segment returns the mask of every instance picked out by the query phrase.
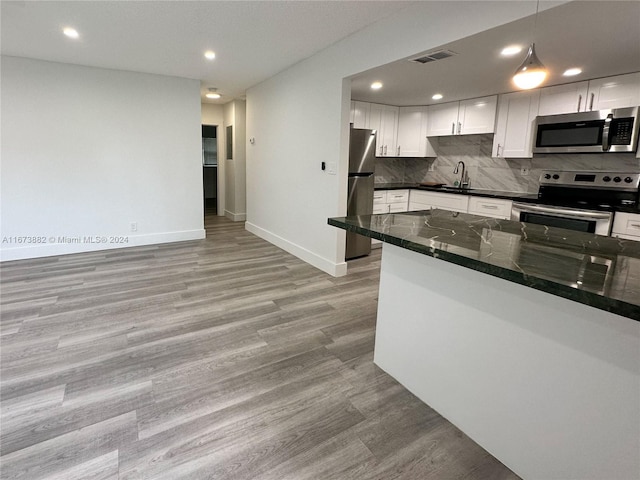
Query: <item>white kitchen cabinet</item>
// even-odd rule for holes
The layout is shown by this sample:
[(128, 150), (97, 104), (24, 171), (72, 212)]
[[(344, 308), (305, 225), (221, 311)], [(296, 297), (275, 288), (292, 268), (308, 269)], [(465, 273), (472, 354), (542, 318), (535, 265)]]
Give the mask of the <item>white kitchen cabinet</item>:
[(544, 88), (540, 89), (540, 96), (538, 112), (539, 116), (562, 114), (578, 112), (584, 112), (588, 105), (588, 81), (580, 82)]
[(494, 133), (495, 118), (497, 102), (497, 96), (490, 96), (456, 102), (447, 103), (440, 105), (434, 105), (427, 107), (427, 136), (443, 136), (463, 134), (471, 134)]
[(510, 219), (511, 215), (512, 201), (510, 200), (475, 196), (471, 196), (469, 200), (468, 213), (473, 214), (502, 219)]
[(354, 128), (369, 128), (370, 122), (369, 118), (371, 105), (370, 103), (357, 101), (351, 101), (350, 122)]
[(461, 194), (452, 194), (437, 192), (418, 190), (411, 190), (409, 197), (409, 211), (420, 210), (425, 210), (435, 208), (466, 213), (468, 209), (469, 196)]
[(640, 105), (640, 72), (592, 80), (589, 81), (588, 103), (588, 110), (595, 110), (630, 107)]
[(427, 107), (423, 106), (415, 107), (400, 107), (398, 117), (397, 150), (399, 157), (435, 157), (437, 155), (432, 142), (427, 137)]
[[(373, 214), (399, 213), (408, 211), (409, 190), (405, 189), (401, 190), (378, 190), (374, 191), (374, 195)], [(381, 246), (382, 242), (372, 238), (372, 247), (376, 248)]]
[(620, 212), (614, 214), (614, 220), (612, 228), (611, 236), (632, 240), (640, 241), (640, 214), (635, 214)]
[(446, 136), (456, 134), (458, 117), (459, 102), (454, 102), (437, 105), (432, 105), (427, 107), (427, 136)]
[(533, 143), (533, 124), (538, 111), (540, 90), (517, 92), (501, 95), (499, 101), (492, 156), (510, 158), (530, 158), (534, 155), (532, 151)]
[(369, 128), (377, 130), (376, 143), (376, 156), (381, 157), (397, 157), (397, 131), (399, 107), (377, 104), (370, 104)]
[(458, 115), (459, 131), (460, 134), (477, 134), (494, 133), (497, 103), (497, 95), (492, 96), (461, 101)]

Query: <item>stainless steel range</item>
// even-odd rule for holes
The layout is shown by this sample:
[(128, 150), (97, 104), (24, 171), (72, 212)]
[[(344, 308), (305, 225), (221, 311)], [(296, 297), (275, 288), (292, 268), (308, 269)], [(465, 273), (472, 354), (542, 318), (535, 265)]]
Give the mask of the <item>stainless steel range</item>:
[(538, 196), (540, 204), (514, 202), (510, 219), (517, 221), (540, 224), (574, 230), (595, 233), (601, 235), (609, 235), (613, 220), (613, 213), (616, 209), (637, 207), (640, 181), (640, 173), (555, 171), (542, 171)]

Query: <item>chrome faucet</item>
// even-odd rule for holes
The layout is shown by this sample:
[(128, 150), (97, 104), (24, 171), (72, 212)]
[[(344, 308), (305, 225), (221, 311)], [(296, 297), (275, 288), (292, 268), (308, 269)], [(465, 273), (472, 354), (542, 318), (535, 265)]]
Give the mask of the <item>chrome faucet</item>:
[(461, 171), (461, 176), (459, 182), (457, 186), (462, 189), (469, 185), (469, 183), (466, 178), (466, 176), (465, 165), (463, 161), (459, 161), (454, 170), (453, 174), (458, 174), (460, 170), (459, 167), (462, 166)]

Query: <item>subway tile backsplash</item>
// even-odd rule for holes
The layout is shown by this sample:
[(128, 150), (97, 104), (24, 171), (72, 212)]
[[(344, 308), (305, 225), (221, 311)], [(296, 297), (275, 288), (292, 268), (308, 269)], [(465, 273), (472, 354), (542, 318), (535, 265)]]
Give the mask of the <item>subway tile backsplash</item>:
[[(532, 159), (509, 159), (492, 157), (493, 134), (438, 137), (437, 158), (376, 158), (375, 175), (375, 183), (407, 183), (438, 182), (452, 185), (459, 176), (452, 173), (458, 161), (465, 161), (471, 188), (516, 192), (536, 193), (538, 189), (538, 180), (542, 170), (548, 169), (640, 172), (640, 159), (635, 158), (635, 154), (551, 154), (537, 155)], [(521, 175), (521, 167), (529, 168), (529, 175)]]

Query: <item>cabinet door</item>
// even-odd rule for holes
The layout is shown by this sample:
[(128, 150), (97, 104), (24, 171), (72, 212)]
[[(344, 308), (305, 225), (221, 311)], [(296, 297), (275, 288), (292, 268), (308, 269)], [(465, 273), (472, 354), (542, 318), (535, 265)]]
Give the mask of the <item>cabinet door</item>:
[(370, 108), (371, 104), (369, 103), (356, 101), (352, 103), (352, 123), (354, 128), (369, 128), (370, 123), (369, 122)]
[(532, 150), (533, 140), (533, 124), (538, 111), (539, 95), (539, 90), (533, 91), (517, 92), (501, 95), (498, 111), (492, 156), (496, 157), (517, 158), (529, 158), (533, 156)]
[(463, 134), (475, 134), (494, 133), (495, 122), (496, 118), (497, 96), (486, 97), (467, 100), (460, 102), (458, 117), (458, 133)]
[(399, 107), (397, 144), (399, 156), (408, 157), (421, 157), (426, 156), (426, 107)]
[(427, 136), (446, 136), (456, 134), (457, 130), (458, 114), (459, 102), (453, 102), (440, 105), (427, 106)]
[(588, 100), (587, 89), (588, 91), (588, 82), (581, 82), (544, 88), (540, 89), (540, 97), (538, 115), (550, 115), (571, 113), (586, 111)]
[(640, 73), (629, 74), (593, 80), (589, 81), (588, 110), (594, 110), (631, 107), (640, 105)]
[(397, 140), (398, 118), (399, 107), (383, 105), (382, 114), (382, 127), (381, 125), (384, 150), (383, 148), (383, 156), (394, 157), (398, 156), (397, 147)]
[(397, 142), (397, 131), (398, 113), (399, 107), (377, 104), (370, 104), (369, 121), (369, 128), (377, 130), (376, 143), (376, 157), (392, 156), (391, 157), (397, 156), (396, 146)]

